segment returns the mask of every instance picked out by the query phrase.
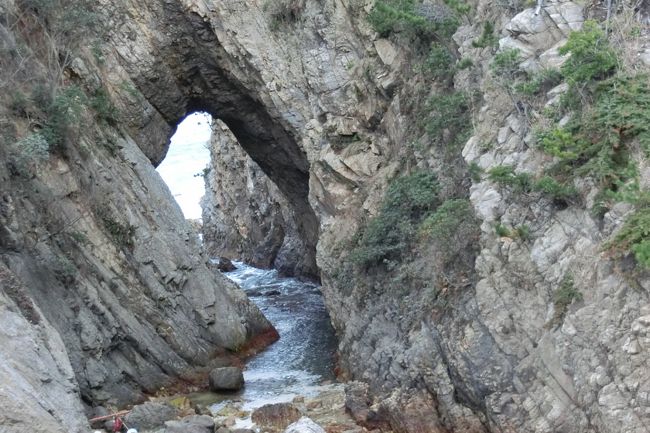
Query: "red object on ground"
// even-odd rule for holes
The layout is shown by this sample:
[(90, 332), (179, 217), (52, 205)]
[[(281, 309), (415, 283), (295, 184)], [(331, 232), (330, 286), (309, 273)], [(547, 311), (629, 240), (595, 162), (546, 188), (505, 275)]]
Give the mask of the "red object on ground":
[(121, 432), (123, 428), (123, 423), (120, 417), (116, 417), (113, 428), (113, 432)]

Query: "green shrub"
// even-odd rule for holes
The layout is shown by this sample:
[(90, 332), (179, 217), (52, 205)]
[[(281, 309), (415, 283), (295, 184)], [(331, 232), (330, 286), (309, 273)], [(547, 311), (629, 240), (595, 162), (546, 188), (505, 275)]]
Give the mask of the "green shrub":
[(18, 176), (30, 177), (35, 175), (35, 166), (48, 160), (50, 156), (50, 146), (44, 136), (39, 132), (34, 132), (15, 142), (11, 150), (10, 168), (13, 175)]
[(650, 269), (650, 207), (643, 207), (635, 212), (627, 218), (622, 228), (616, 234), (613, 239), (605, 244), (604, 248), (618, 254), (625, 254), (632, 252), (637, 262), (646, 269)]
[(505, 82), (510, 85), (515, 78), (515, 77), (519, 72), (519, 65), (521, 61), (521, 54), (519, 49), (506, 49), (494, 55), (490, 67), (493, 74), (499, 81)]
[(596, 89), (596, 101), (592, 118), (587, 122), (586, 128), (598, 130), (598, 140), (605, 140), (607, 145), (615, 149), (619, 148), (636, 137), (646, 153), (650, 154), (650, 76), (643, 74), (632, 76), (619, 76), (606, 81), (598, 85)]
[(566, 44), (559, 49), (559, 54), (571, 54), (566, 62), (562, 65), (561, 70), (563, 75), (571, 85), (577, 85), (608, 77), (616, 71), (618, 63), (616, 54), (609, 44), (606, 34), (595, 21), (589, 20), (584, 23), (582, 29), (571, 33)]
[(459, 24), (458, 20), (453, 14), (441, 13), (435, 8), (429, 8), (418, 3), (414, 0), (378, 0), (369, 15), (368, 20), (373, 27), (383, 38), (395, 33), (402, 33), (413, 39), (430, 40), (436, 37), (440, 39), (447, 39), (454, 33)]
[(438, 202), (439, 186), (436, 175), (430, 172), (416, 172), (416, 173), (398, 178), (391, 183), (384, 198), (382, 209), (382, 213), (391, 213), (396, 212), (401, 215), (405, 215), (412, 219), (420, 218), (424, 214), (434, 208)]
[(458, 0), (444, 0), (444, 3), (459, 15), (464, 15), (470, 12), (472, 7), (468, 4), (462, 1)]
[(427, 110), (431, 113), (425, 126), (426, 131), (435, 145), (440, 145), (445, 144), (451, 147), (464, 143), (467, 139), (471, 130), (470, 105), (470, 99), (468, 95), (462, 92), (457, 91), (449, 94), (435, 95), (430, 98), (427, 102)]
[(533, 189), (549, 196), (555, 200), (565, 202), (570, 202), (576, 197), (577, 191), (572, 186), (560, 183), (555, 179), (547, 175), (534, 182)]
[(548, 131), (541, 132), (538, 136), (538, 140), (542, 148), (546, 153), (564, 160), (575, 160), (580, 154), (581, 150), (589, 145), (583, 142), (582, 142), (569, 131), (561, 127), (559, 127)]
[(117, 108), (113, 104), (108, 94), (104, 88), (99, 88), (90, 100), (90, 107), (95, 111), (97, 118), (110, 124), (113, 124), (117, 122), (119, 116)]
[(433, 43), (428, 55), (423, 64), (423, 69), (436, 79), (441, 80), (451, 79), (454, 73), (454, 68), (453, 66), (454, 58), (448, 49), (442, 46)]
[(81, 116), (88, 103), (88, 99), (81, 88), (75, 85), (64, 88), (56, 94), (52, 100), (46, 107), (46, 123), (41, 133), (50, 145), (51, 150), (61, 150), (63, 144), (67, 133), (70, 127), (78, 127), (81, 120)]
[(377, 265), (386, 260), (392, 260), (399, 259), (403, 251), (411, 241), (415, 232), (415, 228), (438, 204), (439, 185), (436, 177), (433, 173), (423, 172), (419, 172), (395, 179), (390, 185), (385, 195), (378, 215), (369, 221), (362, 233), (360, 233), (357, 247), (351, 252), (351, 258), (354, 262), (367, 266)]
[(18, 157), (22, 162), (27, 163), (31, 161), (36, 162), (43, 162), (48, 160), (50, 155), (50, 148), (49, 144), (43, 135), (38, 132), (30, 134), (17, 142), (16, 145), (19, 153)]
[(646, 75), (613, 77), (595, 86), (595, 101), (593, 109), (587, 110), (564, 127), (543, 132), (538, 135), (538, 141), (544, 151), (560, 159), (557, 165), (550, 170), (553, 174), (571, 180), (576, 177), (590, 177), (597, 181), (604, 190), (615, 191), (637, 175), (634, 163), (631, 158), (629, 144), (636, 140), (650, 154), (650, 86)]
[(454, 245), (454, 239), (459, 235), (468, 235), (477, 228), (479, 224), (470, 201), (466, 199), (451, 199), (446, 201), (441, 205), (420, 224), (420, 232), (426, 237), (432, 240), (441, 247), (452, 248)]
[(571, 304), (575, 301), (579, 301), (583, 299), (583, 295), (575, 288), (573, 278), (570, 274), (566, 274), (559, 286), (554, 292), (553, 297), (555, 308), (553, 323), (556, 324), (562, 320)]
[(484, 23), (484, 24), (481, 36), (476, 40), (471, 43), (474, 48), (479, 48), (494, 47), (498, 46), (498, 37), (495, 35), (493, 23), (488, 21)]
[(514, 86), (515, 91), (521, 95), (531, 97), (547, 91), (560, 83), (562, 79), (561, 73), (555, 69), (545, 69), (528, 77), (523, 81), (516, 83)]
[(531, 190), (533, 182), (531, 176), (527, 173), (515, 173), (514, 166), (505, 165), (492, 167), (488, 172), (488, 178), (492, 181), (502, 186), (510, 187), (514, 192), (528, 192)]
[(483, 170), (476, 162), (472, 162), (468, 165), (468, 169), (470, 177), (470, 178), (473, 182), (477, 183), (481, 181), (481, 175), (483, 174)]

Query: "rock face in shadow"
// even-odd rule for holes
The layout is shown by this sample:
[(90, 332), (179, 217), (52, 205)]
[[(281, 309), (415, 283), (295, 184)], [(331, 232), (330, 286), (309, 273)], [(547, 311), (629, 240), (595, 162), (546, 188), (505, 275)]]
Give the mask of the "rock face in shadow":
[[(79, 95), (67, 102), (78, 108), (73, 122), (60, 127), (56, 140), (41, 152), (20, 140), (26, 137), (44, 143), (38, 134), (44, 109), (31, 100), (22, 112), (11, 108), (12, 91), (3, 86), (0, 92), (0, 138), (0, 265), (10, 284), (3, 275), (2, 308), (8, 311), (0, 320), (5, 331), (2, 370), (6, 375), (0, 395), (3, 423), (14, 431), (86, 431), (81, 401), (90, 406), (103, 403), (119, 406), (139, 401), (164, 386), (199, 383), (207, 376), (206, 365), (216, 355), (235, 351), (274, 329), (255, 305), (229, 279), (209, 269), (196, 232), (190, 226), (151, 162), (154, 147), (162, 159), (170, 128), (156, 111), (137, 91), (125, 92), (125, 100), (115, 100), (122, 110), (119, 118), (101, 117), (86, 99)], [(67, 82), (58, 85), (89, 93), (109, 72), (92, 63), (92, 56), (82, 50), (76, 60), (66, 66)], [(33, 52), (27, 58), (30, 79), (19, 82), (20, 91), (32, 98), (40, 85), (52, 85), (44, 65)], [(17, 10), (12, 1), (2, 4), (3, 18), (35, 14), (34, 10)], [(38, 40), (23, 40), (25, 33), (11, 34), (29, 51), (43, 48)], [(3, 57), (3, 74), (19, 67), (16, 56)], [(112, 77), (120, 82), (127, 76), (117, 69)], [(61, 116), (71, 116), (69, 109)]]
[(67, 355), (65, 343), (32, 300), (28, 290), (4, 264), (0, 263), (0, 344), (3, 348), (0, 352), (0, 401), (2, 408), (0, 415), (1, 430), (10, 432), (61, 433), (67, 432), (80, 433), (89, 431), (89, 426), (84, 421), (78, 387), (73, 370)]
[(298, 232), (297, 217), (285, 196), (254, 161), (248, 156), (225, 124), (218, 120), (214, 124), (210, 146), (211, 164), (205, 175), (206, 193), (202, 200), (203, 220), (202, 232), (205, 249), (209, 255), (236, 258), (261, 268), (277, 268), (283, 275), (317, 277), (314, 251)]

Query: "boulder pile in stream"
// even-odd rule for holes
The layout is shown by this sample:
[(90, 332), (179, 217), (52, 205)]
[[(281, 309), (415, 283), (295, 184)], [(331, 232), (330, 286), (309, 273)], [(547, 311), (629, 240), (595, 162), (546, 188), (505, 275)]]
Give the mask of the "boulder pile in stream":
[(222, 391), (236, 391), (241, 389), (244, 385), (243, 370), (237, 367), (220, 367), (212, 370), (209, 375), (209, 379), (210, 389), (215, 392)]

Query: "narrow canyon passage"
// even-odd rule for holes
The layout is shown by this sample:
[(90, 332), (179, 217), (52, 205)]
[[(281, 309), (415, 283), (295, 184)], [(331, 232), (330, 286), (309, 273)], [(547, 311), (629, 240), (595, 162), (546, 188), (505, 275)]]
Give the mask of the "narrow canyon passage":
[[(235, 262), (237, 269), (225, 275), (241, 286), (251, 299), (256, 304), (278, 331), (281, 338), (261, 353), (248, 360), (244, 373), (245, 385), (243, 392), (234, 398), (243, 400), (242, 409), (248, 411), (258, 408), (266, 404), (289, 402), (298, 396), (313, 397), (322, 390), (320, 386), (323, 382), (335, 380), (334, 365), (337, 341), (318, 285), (292, 278), (279, 278), (277, 270), (263, 270), (252, 267), (240, 262)], [(218, 412), (219, 408), (233, 400), (233, 395), (227, 400), (212, 407), (213, 412)], [(239, 424), (243, 427), (248, 425), (246, 420), (240, 420)]]
[[(296, 396), (311, 397), (318, 394), (324, 381), (334, 381), (334, 359), (337, 343), (318, 283), (302, 279), (281, 277), (277, 269), (260, 269), (235, 260), (236, 270), (224, 274), (241, 287), (278, 331), (281, 339), (246, 362), (244, 373), (245, 386), (242, 392), (231, 394), (197, 393), (189, 396), (195, 404), (209, 405), (214, 413), (236, 401), (242, 401), (241, 410), (250, 411), (266, 404), (292, 401)], [(209, 183), (208, 176), (218, 176), (222, 161), (233, 157), (232, 150), (214, 147), (210, 144), (221, 141), (227, 128), (220, 122), (214, 123), (210, 114), (198, 112), (189, 115), (178, 125), (171, 139), (168, 153), (157, 169), (187, 219), (194, 222), (195, 227), (203, 232), (211, 230), (201, 228), (201, 217), (216, 223), (228, 224), (234, 215), (210, 214), (216, 209), (201, 206), (213, 201), (203, 195), (238, 195), (238, 190), (226, 191), (234, 185), (218, 184), (224, 192), (204, 187), (204, 182)], [(251, 160), (246, 167), (252, 170), (252, 179), (243, 179), (251, 190), (258, 176), (264, 178), (273, 195), (279, 195), (277, 188)], [(225, 235), (221, 243), (225, 244), (217, 253), (228, 253), (233, 260), (241, 258), (233, 246), (226, 245), (236, 240)], [(249, 426), (251, 417), (238, 420), (239, 427)], [(257, 227), (243, 227), (252, 232)], [(211, 257), (212, 262), (218, 262), (218, 257)], [(238, 148), (239, 144), (234, 140), (231, 144)], [(218, 236), (223, 233), (216, 233), (208, 237)], [(221, 222), (213, 221), (222, 218)]]

